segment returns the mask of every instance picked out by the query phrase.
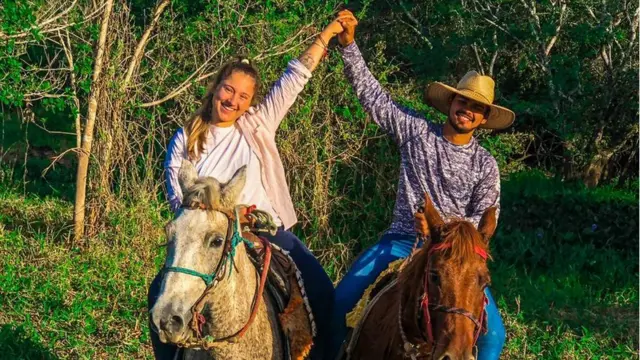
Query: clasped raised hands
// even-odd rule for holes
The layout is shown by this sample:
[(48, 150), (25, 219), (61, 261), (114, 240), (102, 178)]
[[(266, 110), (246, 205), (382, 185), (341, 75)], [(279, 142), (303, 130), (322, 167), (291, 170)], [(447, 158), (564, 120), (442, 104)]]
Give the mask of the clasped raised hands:
[(338, 41), (342, 46), (346, 46), (350, 44), (354, 41), (355, 31), (355, 27), (357, 26), (358, 22), (352, 12), (348, 10), (342, 10), (337, 15), (334, 21), (331, 22), (322, 32), (321, 39), (332, 38), (337, 35), (338, 37)]

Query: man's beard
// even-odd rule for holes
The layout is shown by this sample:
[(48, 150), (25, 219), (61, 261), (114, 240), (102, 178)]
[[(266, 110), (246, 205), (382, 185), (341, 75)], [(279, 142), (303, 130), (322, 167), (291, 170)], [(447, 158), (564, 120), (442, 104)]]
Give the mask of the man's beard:
[(456, 133), (461, 134), (467, 134), (475, 130), (474, 128), (470, 129), (467, 129), (459, 127), (456, 123), (454, 119), (450, 116), (449, 115), (448, 120), (449, 123), (456, 132)]

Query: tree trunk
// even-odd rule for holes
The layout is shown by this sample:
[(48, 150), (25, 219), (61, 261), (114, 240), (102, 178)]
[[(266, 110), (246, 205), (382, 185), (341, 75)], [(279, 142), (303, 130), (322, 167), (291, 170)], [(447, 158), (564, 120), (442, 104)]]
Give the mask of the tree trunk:
[(604, 174), (607, 165), (613, 154), (613, 152), (609, 151), (599, 151), (591, 160), (589, 164), (586, 169), (583, 179), (585, 185), (590, 188), (596, 187), (599, 183)]
[(113, 0), (106, 0), (105, 7), (97, 46), (96, 57), (92, 79), (91, 91), (88, 103), (87, 120), (82, 140), (82, 147), (79, 153), (79, 162), (77, 170), (75, 203), (74, 210), (74, 241), (78, 242), (84, 237), (84, 230), (86, 191), (88, 167), (92, 144), (94, 127), (98, 105), (98, 99), (100, 95), (100, 85), (101, 75), (105, 53), (105, 47), (110, 18), (113, 6)]

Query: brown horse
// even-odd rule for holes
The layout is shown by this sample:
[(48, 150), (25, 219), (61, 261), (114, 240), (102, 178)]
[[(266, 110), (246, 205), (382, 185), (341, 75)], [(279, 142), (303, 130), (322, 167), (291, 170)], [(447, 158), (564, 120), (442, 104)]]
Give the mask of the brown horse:
[[(485, 210), (477, 229), (468, 221), (456, 220), (445, 223), (426, 195), (424, 215), (416, 215), (416, 221), (421, 217), (427, 220), (419, 233), (430, 233), (430, 239), (404, 263), (396, 279), (379, 291), (377, 297), (355, 331), (348, 350), (348, 357), (352, 359), (424, 359), (451, 360), (473, 360), (475, 343), (484, 326), (485, 287), (490, 283), (490, 277), (486, 262), (488, 243), (496, 228), (496, 208)], [(415, 227), (420, 228), (419, 220)]]

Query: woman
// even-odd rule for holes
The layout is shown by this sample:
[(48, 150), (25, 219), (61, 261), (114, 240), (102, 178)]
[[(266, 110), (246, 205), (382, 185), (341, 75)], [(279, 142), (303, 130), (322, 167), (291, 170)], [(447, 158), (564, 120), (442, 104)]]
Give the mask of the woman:
[[(258, 71), (248, 59), (239, 58), (226, 64), (210, 86), (200, 108), (192, 117), (184, 128), (178, 130), (171, 140), (165, 162), (169, 203), (174, 212), (181, 206), (182, 195), (178, 181), (178, 172), (183, 159), (189, 159), (194, 163), (200, 176), (212, 176), (224, 183), (242, 166), (247, 165), (247, 183), (241, 196), (240, 203), (253, 204), (271, 214), (279, 228), (275, 236), (267, 236), (268, 240), (289, 251), (302, 274), (318, 330), (310, 358), (321, 360), (328, 337), (333, 295), (333, 285), (321, 265), (306, 247), (292, 232), (288, 231), (297, 221), (286, 180), (283, 166), (275, 143), (275, 134), (282, 120), (327, 50), (327, 45), (332, 38), (343, 30), (338, 18), (328, 25), (300, 57), (290, 61), (284, 74), (275, 84), (261, 103), (257, 104), (256, 97), (260, 87)], [(173, 358), (175, 347), (160, 342), (156, 334), (152, 332), (151, 336), (156, 358), (161, 359)], [(152, 283), (149, 294), (149, 309), (155, 303), (162, 278), (160, 273)]]

